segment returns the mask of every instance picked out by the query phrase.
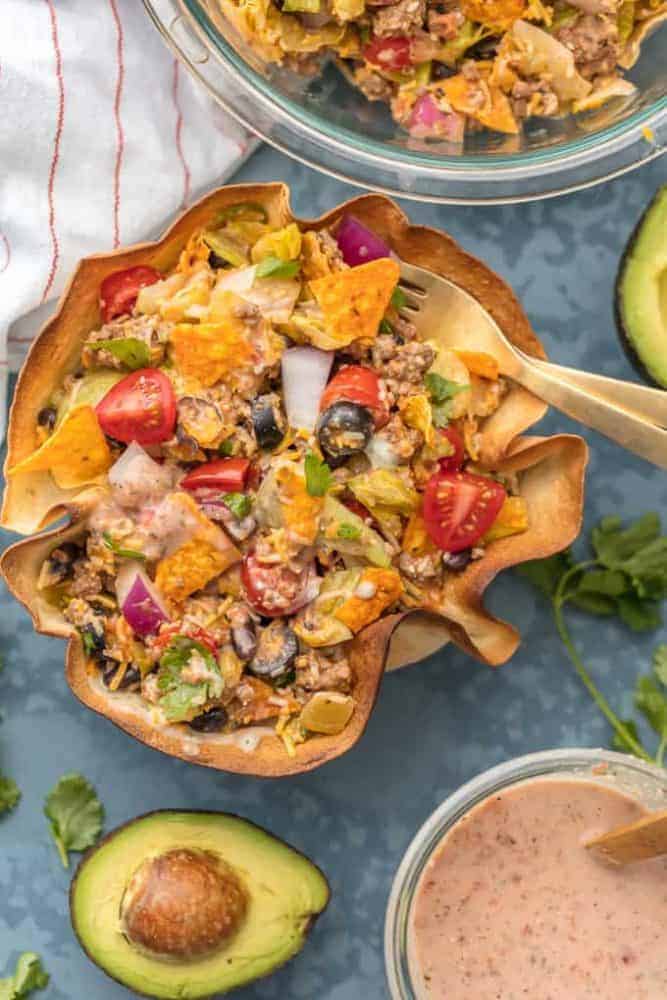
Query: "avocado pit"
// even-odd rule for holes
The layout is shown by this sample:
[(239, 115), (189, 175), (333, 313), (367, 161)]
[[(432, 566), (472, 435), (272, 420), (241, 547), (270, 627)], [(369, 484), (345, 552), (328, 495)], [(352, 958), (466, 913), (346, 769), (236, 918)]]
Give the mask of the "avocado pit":
[(239, 929), (247, 910), (247, 894), (235, 872), (217, 855), (203, 850), (176, 848), (145, 860), (133, 874), (123, 895), (120, 910), (121, 924), (124, 935), (133, 946), (153, 957), (182, 961), (193, 961), (222, 949)]

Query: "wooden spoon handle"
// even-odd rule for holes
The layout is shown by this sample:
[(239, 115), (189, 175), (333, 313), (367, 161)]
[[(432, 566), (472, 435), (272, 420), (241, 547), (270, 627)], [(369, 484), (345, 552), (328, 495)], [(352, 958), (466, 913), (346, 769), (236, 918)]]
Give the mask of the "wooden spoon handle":
[(667, 854), (667, 810), (659, 812), (654, 812), (629, 825), (622, 826), (590, 840), (585, 844), (586, 848), (597, 852), (607, 860), (617, 864), (626, 864)]

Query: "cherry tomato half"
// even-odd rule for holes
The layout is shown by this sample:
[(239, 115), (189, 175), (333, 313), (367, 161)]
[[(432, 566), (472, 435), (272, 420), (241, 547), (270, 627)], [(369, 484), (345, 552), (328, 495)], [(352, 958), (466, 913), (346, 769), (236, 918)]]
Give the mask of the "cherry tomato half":
[(219, 651), (212, 635), (204, 628), (191, 624), (173, 624), (165, 627), (152, 641), (153, 647), (161, 652), (165, 649), (176, 636), (184, 636), (198, 642), (209, 650), (216, 659)]
[(250, 464), (249, 460), (241, 457), (230, 457), (210, 462), (202, 465), (188, 473), (181, 482), (181, 487), (187, 490), (196, 490), (200, 488), (214, 488), (226, 493), (231, 492), (243, 492), (246, 486)]
[(475, 545), (494, 522), (506, 497), (506, 491), (500, 484), (490, 478), (463, 472), (437, 473), (429, 479), (424, 492), (423, 512), (428, 533), (438, 547), (446, 552), (458, 552)]
[(465, 451), (463, 438), (459, 430), (453, 425), (449, 425), (448, 427), (440, 429), (440, 433), (446, 438), (453, 447), (454, 451), (451, 455), (439, 459), (439, 468), (441, 472), (458, 472), (462, 465), (465, 457)]
[(103, 322), (107, 323), (119, 316), (131, 313), (141, 288), (153, 284), (162, 279), (161, 273), (149, 266), (137, 266), (112, 273), (105, 278), (100, 287), (100, 306)]
[(363, 56), (369, 62), (383, 69), (390, 71), (401, 71), (411, 66), (410, 40), (402, 35), (394, 37), (386, 37), (374, 38), (363, 48)]
[(124, 443), (135, 441), (141, 445), (156, 444), (167, 440), (173, 435), (176, 421), (176, 403), (172, 384), (168, 377), (158, 369), (146, 368), (133, 372), (122, 379), (107, 393), (95, 408), (101, 428), (105, 434)]
[(244, 557), (241, 566), (241, 578), (248, 602), (259, 614), (269, 617), (279, 616), (297, 609), (299, 596), (305, 589), (307, 571), (297, 573), (285, 566), (260, 563), (252, 551)]
[(320, 401), (320, 411), (324, 411), (340, 400), (351, 401), (372, 411), (376, 428), (383, 426), (389, 418), (389, 413), (385, 402), (382, 397), (379, 376), (371, 369), (361, 365), (346, 365), (341, 368), (331, 380), (326, 387)]

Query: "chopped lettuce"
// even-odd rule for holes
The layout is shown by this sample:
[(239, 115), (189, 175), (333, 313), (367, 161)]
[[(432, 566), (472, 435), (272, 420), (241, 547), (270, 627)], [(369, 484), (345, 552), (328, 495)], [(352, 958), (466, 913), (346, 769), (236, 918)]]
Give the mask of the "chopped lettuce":
[(334, 617), (334, 611), (352, 596), (361, 578), (362, 570), (359, 568), (331, 572), (323, 578), (318, 597), (298, 617), (294, 625), (296, 633), (303, 642), (312, 647), (320, 647), (332, 645), (351, 639), (353, 633), (345, 624)]
[(419, 496), (417, 491), (408, 485), (399, 473), (388, 469), (377, 468), (352, 478), (347, 484), (356, 497), (371, 513), (383, 530), (392, 537), (399, 537), (402, 529), (400, 515), (407, 517), (419, 506)]
[(252, 262), (257, 263), (268, 257), (272, 257), (284, 262), (297, 260), (301, 252), (301, 246), (302, 240), (300, 231), (294, 222), (287, 226), (269, 233), (261, 237), (252, 248), (251, 252)]
[(348, 556), (359, 558), (381, 567), (390, 566), (391, 556), (388, 547), (380, 535), (360, 517), (331, 495), (326, 495), (320, 522), (319, 544)]
[(205, 231), (202, 238), (207, 247), (214, 253), (216, 257), (234, 267), (241, 267), (248, 264), (248, 259), (243, 245), (223, 230), (218, 230), (214, 231)]

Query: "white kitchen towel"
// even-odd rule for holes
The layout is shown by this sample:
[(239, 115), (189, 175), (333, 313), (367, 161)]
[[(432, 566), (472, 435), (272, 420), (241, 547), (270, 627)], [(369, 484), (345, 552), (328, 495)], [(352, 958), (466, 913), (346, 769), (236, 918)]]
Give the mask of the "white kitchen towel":
[(170, 217), (206, 189), (225, 180), (252, 150), (257, 142), (213, 104), (167, 49), (139, 0), (0, 0), (0, 442), (4, 434), (8, 371), (18, 369), (36, 327), (21, 317), (59, 295), (76, 261), (83, 256), (140, 240), (158, 233)]

